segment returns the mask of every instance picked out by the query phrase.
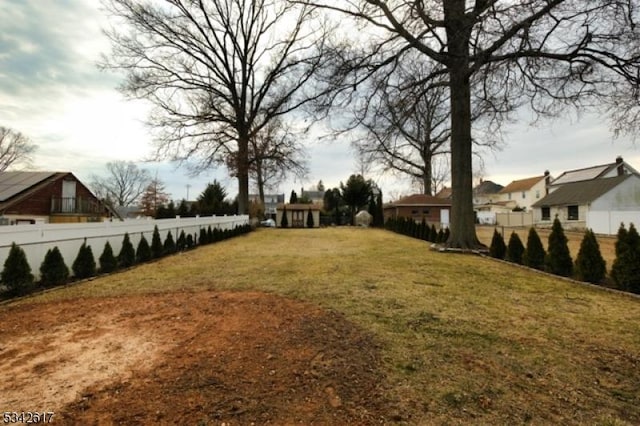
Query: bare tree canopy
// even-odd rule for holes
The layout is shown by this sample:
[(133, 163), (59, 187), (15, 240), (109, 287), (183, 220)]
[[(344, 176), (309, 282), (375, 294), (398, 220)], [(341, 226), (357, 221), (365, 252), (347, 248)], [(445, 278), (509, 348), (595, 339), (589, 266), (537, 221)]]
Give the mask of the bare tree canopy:
[(160, 0), (155, 2), (134, 0), (103, 0), (108, 9), (129, 25), (107, 32), (113, 44), (113, 53), (103, 66), (126, 71), (128, 78), (121, 90), (130, 97), (148, 99), (156, 107), (149, 120), (157, 131), (156, 157), (167, 159), (196, 161), (197, 168), (204, 169), (225, 161), (231, 154), (236, 162), (235, 171), (239, 186), (238, 204), (240, 213), (248, 213), (249, 143), (272, 120), (297, 109), (315, 97), (307, 88), (323, 61), (327, 29), (312, 8), (279, 0)]
[(31, 163), (32, 159), (31, 155), (32, 155), (38, 147), (30, 141), (26, 136), (9, 128), (0, 126), (0, 171), (4, 171), (13, 165), (20, 164), (27, 165)]
[(107, 176), (101, 176), (93, 175), (90, 185), (98, 197), (116, 206), (129, 206), (137, 202), (150, 184), (152, 180), (151, 176), (146, 169), (142, 169), (132, 162), (118, 161), (106, 163)]
[(366, 80), (380, 70), (395, 67), (407, 51), (418, 51), (423, 60), (434, 63), (433, 72), (420, 82), (426, 88), (443, 75), (447, 76), (451, 106), (451, 160), (453, 201), (451, 219), (451, 232), (447, 246), (472, 250), (481, 246), (476, 236), (472, 194), (472, 103), (480, 103), (489, 117), (500, 117), (517, 105), (527, 101), (533, 110), (542, 115), (556, 115), (568, 106), (577, 107), (618, 105), (621, 98), (638, 107), (640, 61), (639, 34), (637, 24), (639, 6), (637, 0), (516, 0), (507, 2), (495, 0), (425, 0), (419, 1), (383, 0), (348, 0), (337, 2), (326, 0), (291, 0), (306, 5), (314, 5), (352, 18), (360, 25), (365, 25), (377, 36), (372, 44), (358, 54), (347, 56), (340, 70), (345, 77), (336, 76), (343, 88)]

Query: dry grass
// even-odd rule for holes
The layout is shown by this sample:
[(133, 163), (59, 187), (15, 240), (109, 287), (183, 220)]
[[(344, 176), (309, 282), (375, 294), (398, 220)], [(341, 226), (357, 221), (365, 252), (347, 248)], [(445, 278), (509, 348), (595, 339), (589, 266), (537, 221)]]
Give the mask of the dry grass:
[[(607, 269), (609, 272), (615, 258), (615, 248), (616, 236), (597, 235), (597, 239), (599, 244), (601, 253), (606, 262)], [(568, 239), (568, 246), (572, 257), (574, 261), (579, 251), (580, 245), (584, 235), (584, 232), (569, 231), (565, 230), (565, 234)], [(507, 245), (512, 232), (516, 232), (526, 247), (526, 245), (529, 228), (519, 228), (497, 227), (498, 231), (502, 234)], [(477, 234), (480, 241), (488, 246), (491, 244), (494, 228), (493, 226), (477, 226)], [(548, 237), (550, 233), (550, 229), (537, 229), (538, 234), (546, 250), (548, 245)]]
[(380, 230), (348, 229), (286, 230), (265, 230), (168, 258), (127, 271), (26, 299), (39, 302), (77, 297), (203, 289), (260, 290), (302, 299), (346, 314), (348, 318), (375, 334), (381, 343), (391, 399), (395, 401), (397, 411), (388, 417), (405, 424), (640, 424), (640, 299), (562, 280), (484, 258), (431, 252), (423, 242)]

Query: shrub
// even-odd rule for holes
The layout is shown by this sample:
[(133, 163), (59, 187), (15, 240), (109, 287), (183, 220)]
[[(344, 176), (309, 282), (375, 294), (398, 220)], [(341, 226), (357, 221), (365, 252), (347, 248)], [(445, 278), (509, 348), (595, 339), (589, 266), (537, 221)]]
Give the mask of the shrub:
[(489, 251), (490, 256), (494, 258), (501, 259), (505, 259), (506, 250), (506, 246), (502, 234), (500, 233), (494, 227), (494, 231)]
[(432, 224), (429, 235), (429, 241), (435, 243), (437, 242), (438, 233), (436, 228), (435, 225), (436, 224)]
[(96, 272), (96, 263), (92, 251), (91, 246), (88, 246), (85, 241), (81, 246), (78, 252), (78, 254), (72, 265), (72, 270), (74, 274), (75, 278), (80, 279), (88, 278), (94, 276)]
[(447, 243), (448, 239), (449, 241), (450, 233), (450, 228), (448, 227), (447, 226), (444, 230), (443, 237), (441, 243)]
[(557, 216), (554, 221), (548, 242), (548, 251), (545, 257), (545, 269), (549, 272), (560, 276), (571, 277), (573, 273), (573, 262), (571, 258), (568, 246), (568, 240), (565, 235), (561, 224)]
[(151, 249), (145, 237), (141, 233), (141, 238), (137, 247), (135, 256), (136, 258), (136, 262), (140, 263), (148, 261), (152, 259), (152, 254)]
[(575, 263), (575, 270), (577, 279), (592, 283), (600, 283), (605, 278), (606, 272), (606, 263), (601, 254), (598, 242), (594, 234), (591, 230), (587, 229), (582, 240), (578, 254)]
[(283, 228), (287, 228), (288, 226), (288, 220), (287, 216), (286, 207), (284, 207), (280, 225)]
[(114, 271), (117, 269), (118, 265), (117, 259), (115, 257), (111, 246), (108, 240), (105, 244), (103, 251), (99, 258), (100, 272), (105, 273), (109, 273)]
[(436, 242), (437, 243), (439, 244), (445, 242), (444, 237), (444, 230), (441, 228), (438, 233), (437, 235)]
[(521, 264), (523, 263), (523, 255), (525, 248), (519, 236), (516, 232), (512, 232), (507, 246), (506, 257), (505, 255), (506, 260), (514, 263)]
[(172, 235), (171, 231), (168, 231), (163, 247), (163, 252), (165, 255), (169, 255), (175, 253), (177, 248)]
[(200, 228), (199, 232), (199, 236), (198, 240), (200, 245), (204, 245), (209, 243), (208, 238), (208, 236), (206, 228)]
[(213, 243), (215, 242), (213, 234), (213, 230), (212, 230), (211, 226), (208, 226), (207, 231), (207, 240), (209, 243)]
[(185, 248), (187, 249), (191, 249), (195, 245), (193, 236), (190, 234), (189, 233), (186, 237), (186, 241)]
[(538, 234), (535, 229), (536, 228), (531, 227), (529, 231), (527, 241), (527, 245), (525, 250), (523, 254), (523, 263), (529, 267), (541, 270), (544, 268), (545, 252), (544, 248)]
[(11, 293), (17, 295), (26, 294), (33, 289), (34, 278), (31, 272), (31, 268), (27, 261), (25, 252), (13, 242), (7, 258), (5, 261), (4, 267), (0, 275), (0, 279)]
[(622, 224), (618, 232), (618, 239), (615, 245), (616, 257), (613, 263), (611, 274), (616, 284), (619, 289), (636, 293), (640, 293), (640, 238), (634, 225), (632, 223), (627, 232)]
[(50, 287), (63, 284), (69, 279), (69, 270), (57, 246), (53, 248), (48, 250), (40, 267), (41, 283), (43, 286)]
[(118, 265), (124, 268), (129, 267), (135, 264), (136, 254), (135, 256), (135, 251), (129, 237), (128, 233), (125, 233), (123, 240), (122, 247), (118, 255)]
[(181, 230), (181, 231), (178, 238), (176, 243), (176, 247), (178, 251), (182, 251), (186, 249), (186, 238), (184, 230)]
[(309, 209), (308, 212), (307, 217), (306, 224), (308, 228), (313, 228), (315, 225), (313, 215), (311, 209)]
[(164, 247), (160, 236), (158, 227), (155, 225), (153, 230), (151, 248), (151, 258), (156, 259), (162, 257), (164, 253)]

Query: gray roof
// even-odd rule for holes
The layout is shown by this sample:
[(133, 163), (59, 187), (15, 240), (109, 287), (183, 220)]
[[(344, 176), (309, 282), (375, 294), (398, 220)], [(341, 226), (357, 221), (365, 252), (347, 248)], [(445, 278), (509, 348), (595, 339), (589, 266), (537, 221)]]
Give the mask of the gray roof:
[(543, 207), (573, 205), (583, 205), (591, 202), (608, 192), (625, 180), (635, 175), (623, 175), (610, 178), (593, 179), (593, 180), (568, 183), (560, 187), (532, 205), (532, 207)]
[(26, 190), (56, 174), (55, 172), (35, 172), (15, 171), (5, 172), (0, 172), (0, 202), (3, 202)]

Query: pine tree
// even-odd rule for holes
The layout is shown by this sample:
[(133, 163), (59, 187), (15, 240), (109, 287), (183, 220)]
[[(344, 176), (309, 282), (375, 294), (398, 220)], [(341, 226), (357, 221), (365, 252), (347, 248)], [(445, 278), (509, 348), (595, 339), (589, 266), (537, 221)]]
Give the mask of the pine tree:
[(199, 236), (198, 241), (200, 245), (204, 245), (209, 243), (208, 242), (207, 232), (205, 228), (200, 228), (199, 232)]
[(24, 251), (13, 242), (7, 258), (5, 261), (4, 267), (0, 276), (0, 279), (7, 288), (11, 294), (19, 295), (29, 293), (33, 288), (34, 279)]
[(176, 252), (176, 243), (174, 242), (172, 234), (170, 230), (169, 230), (163, 246), (163, 251), (164, 255), (168, 255), (172, 254)]
[(101, 273), (109, 273), (114, 271), (117, 269), (118, 265), (117, 259), (115, 257), (111, 246), (108, 240), (105, 244), (102, 254), (99, 258), (100, 270)]
[(125, 233), (122, 244), (122, 247), (117, 257), (118, 261), (118, 265), (123, 268), (126, 268), (134, 265), (136, 257), (135, 254), (135, 250), (130, 240), (128, 233)]
[(141, 238), (139, 242), (138, 246), (136, 250), (136, 263), (142, 263), (151, 260), (152, 256), (151, 249), (146, 239), (142, 233)]
[(315, 226), (314, 221), (313, 215), (311, 209), (308, 210), (306, 225), (307, 224), (308, 229), (309, 228), (313, 228)]
[(502, 235), (494, 227), (494, 231), (491, 243), (489, 252), (491, 257), (499, 259), (504, 259), (506, 252), (506, 246)]
[(280, 225), (281, 228), (287, 228), (288, 226), (288, 221), (286, 207), (287, 206), (283, 207), (283, 212)]
[(152, 236), (151, 253), (151, 258), (156, 259), (162, 257), (164, 253), (164, 249), (157, 225), (156, 225), (153, 232)]
[(194, 245), (195, 245), (193, 236), (189, 233), (186, 237), (186, 242), (185, 247), (186, 249), (190, 249), (194, 247)]
[(432, 224), (429, 235), (429, 241), (435, 243), (437, 242), (438, 233), (436, 228), (435, 225), (436, 224)]
[(575, 272), (578, 280), (594, 283), (601, 283), (606, 274), (606, 264), (601, 254), (598, 242), (595, 235), (591, 230), (587, 229), (582, 240), (578, 254), (575, 263)]
[(571, 277), (573, 273), (573, 262), (571, 258), (568, 246), (568, 240), (564, 233), (562, 226), (557, 216), (554, 221), (548, 242), (548, 251), (545, 257), (545, 269), (549, 272), (560, 276)]
[(640, 293), (640, 237), (634, 225), (632, 223), (627, 232), (622, 224), (618, 232), (618, 239), (615, 244), (616, 258), (613, 263), (611, 274), (616, 284), (619, 289), (636, 293)]
[(85, 241), (81, 246), (78, 252), (78, 254), (72, 265), (72, 269), (75, 279), (81, 279), (88, 278), (94, 276), (96, 272), (96, 263), (92, 251), (91, 246), (88, 246)]
[(212, 228), (210, 227), (212, 226), (208, 226), (207, 231), (207, 240), (209, 243), (213, 243), (215, 242)]
[(507, 247), (506, 255), (505, 257), (507, 261), (519, 264), (523, 264), (523, 256), (525, 248), (519, 236), (516, 232), (512, 232)]
[(543, 270), (544, 266), (545, 252), (544, 248), (538, 234), (535, 229), (536, 228), (531, 227), (529, 231), (527, 241), (527, 245), (523, 255), (523, 262), (525, 265), (536, 269)]
[(436, 243), (440, 244), (446, 241), (445, 239), (444, 241), (444, 230), (441, 228), (437, 234)]
[(69, 279), (69, 270), (57, 246), (53, 248), (48, 250), (40, 267), (41, 284), (46, 287), (50, 287), (63, 284)]
[(184, 230), (181, 230), (181, 231), (177, 240), (176, 244), (176, 248), (178, 251), (182, 251), (186, 249), (186, 238)]

